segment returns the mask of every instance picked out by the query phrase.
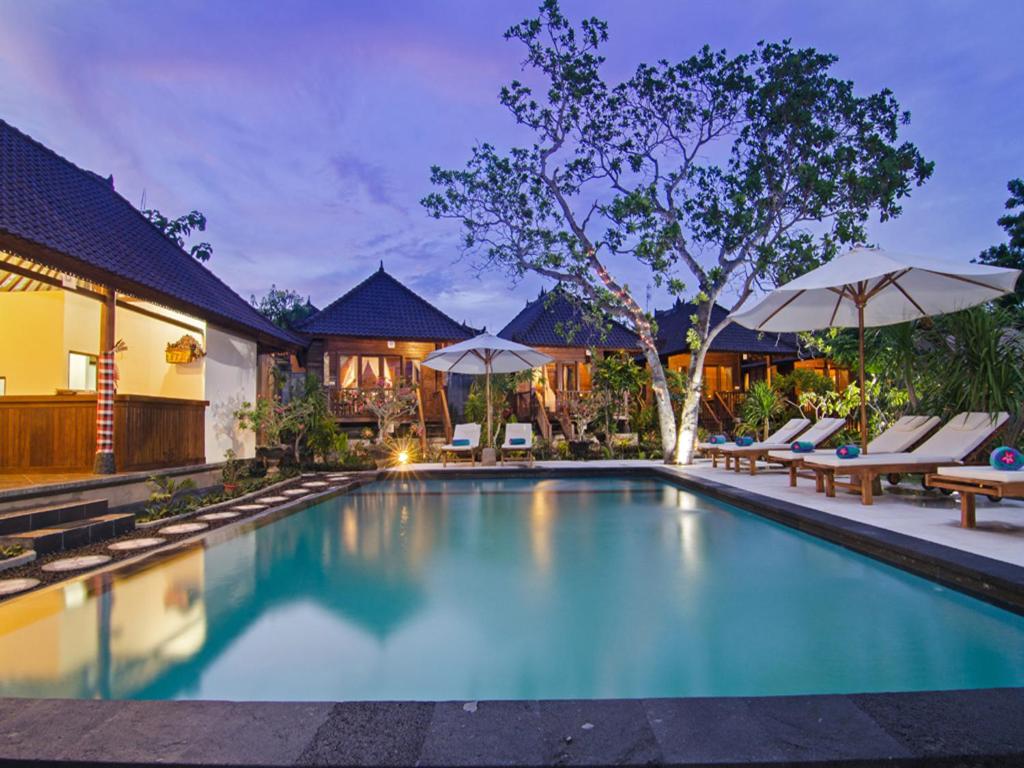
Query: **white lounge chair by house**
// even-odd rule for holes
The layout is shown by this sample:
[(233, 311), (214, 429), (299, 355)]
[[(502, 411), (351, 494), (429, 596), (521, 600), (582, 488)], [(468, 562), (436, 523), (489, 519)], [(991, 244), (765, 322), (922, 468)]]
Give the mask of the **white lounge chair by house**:
[(506, 454), (525, 454), (529, 466), (533, 466), (533, 438), (532, 423), (510, 423), (505, 426), (505, 440), (500, 449), (500, 461), (503, 465)]
[[(902, 417), (868, 444), (868, 455), (907, 451), (923, 439), (940, 423), (940, 418), (933, 416), (919, 416), (909, 415)], [(779, 462), (788, 467), (790, 476), (790, 486), (795, 487), (797, 483), (797, 477), (807, 458), (814, 455), (790, 450), (769, 451), (768, 462)], [(810, 475), (820, 481), (822, 477), (818, 472)], [(801, 436), (801, 440), (807, 440), (807, 434)], [(818, 488), (819, 493), (824, 488)]]
[(960, 494), (961, 510), (961, 527), (974, 529), (976, 522), (976, 495), (981, 492), (993, 500), (1001, 500), (1005, 498), (1024, 498), (1024, 471), (1006, 471), (986, 466), (952, 466), (939, 468), (936, 472), (926, 475), (925, 483), (930, 487), (956, 491)]
[[(956, 416), (912, 452), (870, 454), (846, 460), (834, 455), (812, 455), (804, 459), (804, 466), (824, 476), (819, 482), (828, 496), (834, 497), (836, 486), (860, 491), (862, 504), (869, 505), (873, 503), (874, 483), (877, 478), (885, 474), (906, 473), (928, 474), (936, 472), (939, 467), (959, 465), (999, 430), (1010, 417), (1005, 411), (995, 414), (965, 412)], [(836, 482), (836, 475), (851, 477), (851, 482)]]
[[(808, 454), (802, 453), (794, 453), (789, 449), (775, 449), (762, 447), (756, 443), (748, 447), (734, 446), (727, 452), (727, 458), (732, 457), (736, 473), (740, 471), (741, 459), (747, 459), (750, 463), (750, 474), (755, 475), (757, 471), (757, 460), (787, 464), (780, 458), (771, 458), (776, 455), (789, 454), (801, 458)], [(816, 447), (828, 440), (845, 426), (847, 420), (839, 418), (822, 418), (795, 439), (801, 442), (806, 442)], [(790, 441), (786, 446), (791, 446), (794, 441)]]
[(717, 460), (720, 455), (725, 457), (725, 468), (730, 469), (732, 459), (738, 451), (785, 449), (811, 424), (810, 420), (805, 418), (794, 418), (772, 433), (763, 441), (753, 443), (747, 446), (739, 446), (733, 443), (711, 445), (708, 450), (713, 460), (713, 467), (717, 467)]
[(475, 455), (480, 446), (481, 430), (481, 425), (476, 423), (465, 423), (456, 425), (453, 434), (452, 441), (441, 448), (443, 465), (447, 466), (449, 455), (453, 459), (458, 456), (468, 455), (472, 466), (475, 466)]

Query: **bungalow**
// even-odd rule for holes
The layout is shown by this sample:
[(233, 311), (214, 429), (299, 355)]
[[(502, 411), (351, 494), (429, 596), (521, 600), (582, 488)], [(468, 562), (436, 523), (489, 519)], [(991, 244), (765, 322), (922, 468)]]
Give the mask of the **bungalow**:
[(269, 353), (298, 349), (302, 340), (274, 326), (207, 269), (160, 232), (114, 189), (113, 181), (80, 168), (8, 124), (0, 120), (0, 356), (0, 473), (105, 473), (197, 464), (222, 459), (229, 448), (244, 457), (254, 455), (254, 435), (238, 431), (233, 414), (242, 401), (252, 400), (268, 386)]
[(577, 299), (571, 297), (560, 285), (549, 291), (542, 290), (536, 299), (527, 302), (524, 308), (498, 333), (499, 337), (533, 347), (553, 358), (541, 375), (536, 377), (532, 386), (523, 386), (517, 394), (515, 410), (518, 418), (532, 418), (537, 420), (541, 431), (550, 437), (549, 421), (552, 417), (561, 422), (564, 434), (570, 434), (567, 411), (571, 400), (590, 390), (593, 356), (623, 355), (636, 356), (640, 351), (639, 337), (624, 325), (608, 317), (597, 320), (588, 316)]
[[(704, 400), (701, 410), (701, 421), (708, 427), (714, 429), (730, 427), (737, 417), (740, 402), (752, 384), (759, 380), (771, 381), (774, 375), (790, 373), (794, 368), (807, 368), (832, 378), (838, 387), (845, 387), (848, 382), (848, 372), (831, 364), (826, 359), (808, 356), (794, 334), (761, 333), (730, 322), (713, 339), (704, 364)], [(668, 370), (687, 372), (690, 362), (690, 352), (687, 335), (692, 325), (692, 316), (697, 312), (695, 304), (678, 301), (670, 309), (656, 311), (657, 343), (660, 358)], [(729, 315), (728, 310), (716, 304), (712, 308), (712, 324), (719, 324)]]
[(402, 381), (417, 385), (417, 420), (425, 437), (428, 425), (443, 425), (446, 436), (451, 434), (451, 428), (444, 375), (420, 364), (431, 351), (475, 336), (479, 331), (454, 320), (387, 273), (382, 263), (376, 272), (320, 311), (298, 324), (295, 329), (310, 340), (306, 368), (321, 379), (327, 389), (332, 412), (345, 424), (373, 423), (374, 418), (363, 406), (362, 392), (380, 387), (394, 387)]

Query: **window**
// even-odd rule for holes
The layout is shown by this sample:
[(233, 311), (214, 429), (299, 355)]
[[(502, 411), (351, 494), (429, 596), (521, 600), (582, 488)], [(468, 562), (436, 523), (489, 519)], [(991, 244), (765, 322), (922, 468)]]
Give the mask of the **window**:
[(96, 391), (97, 386), (97, 356), (75, 352), (70, 352), (68, 367), (68, 388), (74, 390)]
[(6, 393), (6, 377), (0, 377), (0, 396), (4, 396)]

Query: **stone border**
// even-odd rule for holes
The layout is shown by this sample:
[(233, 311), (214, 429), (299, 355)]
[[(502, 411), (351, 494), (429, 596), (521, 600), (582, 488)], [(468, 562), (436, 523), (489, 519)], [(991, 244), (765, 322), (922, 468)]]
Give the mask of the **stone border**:
[(0, 765), (268, 766), (317, 765), (581, 765), (757, 766), (1021, 766), (1024, 751), (1024, 688), (936, 692), (741, 698), (640, 699), (541, 701), (290, 703), (241, 703), (214, 701), (117, 701), (0, 699)]
[(28, 550), (19, 555), (0, 560), (0, 572), (22, 566), (32, 562), (36, 559), (36, 552), (33, 550)]
[[(883, 762), (895, 766), (953, 765), (1020, 766), (1024, 761), (1024, 687), (979, 690), (808, 696), (549, 701), (292, 703), (243, 703), (208, 701), (113, 701), (0, 699), (0, 765), (188, 765), (192, 766), (391, 765), (477, 765), (652, 764), (698, 766), (736, 765), (873, 766)], [(880, 529), (659, 468), (616, 469), (615, 474), (662, 479), (731, 504), (754, 505), (754, 512), (890, 563), (908, 542), (928, 544), (902, 535), (887, 543), (876, 538)], [(186, 547), (216, 544), (390, 474), (352, 473), (352, 481), (102, 569), (143, 568)], [(423, 472), (416, 476), (608, 476), (609, 470), (535, 470), (528, 472)], [(866, 539), (878, 552), (862, 551)], [(912, 557), (905, 569), (921, 561)]]
[(135, 526), (137, 530), (145, 530), (162, 526), (198, 515), (216, 511), (223, 507), (228, 507), (245, 502), (280, 486), (300, 480), (301, 474), (286, 479), (273, 483), (262, 488), (237, 497), (203, 507), (198, 507), (193, 510), (168, 517), (141, 522), (137, 521)]

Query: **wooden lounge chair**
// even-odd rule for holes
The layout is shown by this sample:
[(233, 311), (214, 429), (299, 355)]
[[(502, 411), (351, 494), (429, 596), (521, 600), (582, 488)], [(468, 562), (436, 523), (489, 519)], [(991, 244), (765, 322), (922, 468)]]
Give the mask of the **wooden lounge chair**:
[(976, 494), (983, 493), (993, 500), (1001, 500), (1005, 498), (1024, 498), (1024, 471), (1005, 471), (986, 466), (955, 466), (939, 468), (936, 472), (928, 474), (924, 480), (928, 487), (960, 492), (961, 506), (961, 528), (974, 528), (976, 523)]
[[(907, 451), (926, 437), (940, 424), (940, 418), (932, 416), (904, 416), (868, 444), (868, 454), (895, 453)], [(789, 469), (789, 485), (796, 488), (798, 477), (806, 459), (815, 454), (802, 453), (786, 450), (782, 451), (769, 451), (768, 463), (780, 463)], [(816, 483), (822, 484), (823, 477), (821, 473), (808, 472), (805, 476), (816, 478)], [(817, 487), (817, 492), (822, 492), (824, 487)]]
[[(456, 457), (468, 454), (471, 466), (475, 466), (475, 455), (480, 446), (481, 428), (480, 424), (474, 423), (457, 424), (453, 433), (452, 442), (441, 447), (443, 466), (447, 466), (449, 455), (454, 461)], [(455, 444), (464, 440), (469, 442), (466, 444)]]
[[(959, 465), (998, 431), (1010, 417), (1006, 412), (996, 414), (980, 413), (960, 413), (912, 452), (869, 454), (851, 459), (842, 459), (834, 455), (811, 455), (804, 459), (804, 466), (823, 476), (818, 482), (828, 497), (834, 497), (836, 486), (860, 491), (862, 505), (873, 504), (874, 484), (880, 476), (893, 473), (913, 473), (925, 475), (936, 472), (939, 467)], [(835, 479), (837, 475), (850, 477), (850, 482), (840, 482)]]
[[(505, 440), (500, 449), (500, 463), (504, 464), (505, 454), (525, 454), (529, 466), (533, 467), (533, 440), (532, 423), (510, 423), (505, 426)], [(524, 441), (514, 443), (512, 441)]]
[(717, 467), (717, 461), (719, 457), (725, 457), (725, 470), (732, 468), (733, 459), (736, 459), (735, 469), (739, 472), (739, 456), (757, 455), (761, 452), (776, 449), (785, 449), (811, 424), (810, 420), (805, 418), (796, 418), (790, 420), (763, 441), (755, 442), (748, 446), (739, 446), (733, 443), (714, 445), (715, 450), (709, 451), (713, 461), (713, 467)]

